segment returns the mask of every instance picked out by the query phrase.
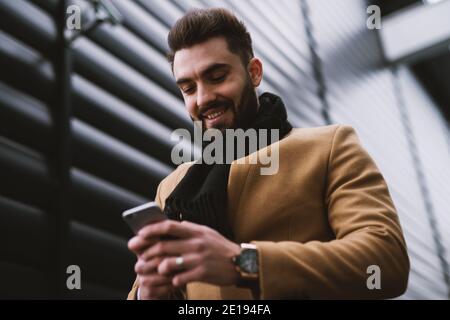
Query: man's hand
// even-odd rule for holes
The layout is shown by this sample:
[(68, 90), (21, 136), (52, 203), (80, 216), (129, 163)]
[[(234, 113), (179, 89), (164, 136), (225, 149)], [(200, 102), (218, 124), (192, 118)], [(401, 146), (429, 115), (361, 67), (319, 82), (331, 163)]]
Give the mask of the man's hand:
[(159, 241), (159, 238), (149, 238), (145, 239), (137, 235), (128, 242), (128, 248), (136, 254), (138, 258), (138, 260), (135, 266), (135, 271), (138, 276), (140, 299), (144, 300), (155, 299), (168, 299), (171, 292), (172, 292), (176, 289), (172, 284), (172, 278), (158, 274), (157, 269), (162, 260), (162, 257), (156, 257), (147, 261), (142, 260), (140, 257), (142, 253), (148, 248), (152, 246)]
[[(236, 284), (239, 278), (239, 275), (232, 261), (232, 257), (240, 253), (240, 246), (237, 244), (228, 240), (216, 231), (208, 227), (185, 221), (181, 222), (170, 220), (148, 225), (140, 230), (138, 237), (144, 241), (151, 241), (159, 238), (163, 236), (173, 236), (178, 238), (174, 240), (158, 241), (140, 253), (139, 258), (143, 266), (148, 266), (149, 270), (158, 264), (157, 271), (161, 280), (168, 279), (172, 276), (172, 285), (176, 287), (182, 287), (190, 282), (197, 281), (224, 286)], [(176, 259), (182, 257), (183, 264), (179, 266), (180, 259)]]

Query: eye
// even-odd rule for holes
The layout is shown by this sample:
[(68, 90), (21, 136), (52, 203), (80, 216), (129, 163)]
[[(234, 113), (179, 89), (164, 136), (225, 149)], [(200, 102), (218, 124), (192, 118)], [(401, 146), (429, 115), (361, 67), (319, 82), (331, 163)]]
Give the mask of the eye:
[(193, 86), (188, 86), (190, 87), (183, 88), (181, 89), (183, 93), (184, 94), (188, 95), (193, 93), (195, 91), (195, 87)]
[(213, 82), (217, 82), (215, 83), (223, 81), (226, 77), (226, 74), (222, 74), (222, 75), (215, 76), (211, 78), (212, 83)]

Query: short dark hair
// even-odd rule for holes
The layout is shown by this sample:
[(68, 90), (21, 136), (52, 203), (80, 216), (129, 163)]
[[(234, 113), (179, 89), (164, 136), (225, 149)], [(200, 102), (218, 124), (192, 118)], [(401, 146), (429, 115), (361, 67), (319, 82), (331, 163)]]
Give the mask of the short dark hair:
[(254, 56), (251, 36), (243, 22), (238, 19), (233, 13), (223, 8), (209, 8), (207, 9), (194, 9), (187, 12), (184, 16), (179, 19), (171, 29), (168, 36), (168, 44), (171, 51), (167, 54), (167, 58), (173, 68), (174, 57), (176, 52), (181, 50), (206, 41), (215, 37), (224, 37), (227, 42), (229, 50), (234, 53), (239, 55), (245, 66)]

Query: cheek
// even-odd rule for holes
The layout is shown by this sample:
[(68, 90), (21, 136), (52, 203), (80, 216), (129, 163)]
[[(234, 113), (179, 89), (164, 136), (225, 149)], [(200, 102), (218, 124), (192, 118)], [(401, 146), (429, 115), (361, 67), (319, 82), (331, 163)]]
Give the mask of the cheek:
[(184, 104), (185, 102), (186, 109), (190, 116), (196, 119), (198, 118), (197, 114), (198, 112), (197, 107), (195, 101), (196, 100), (189, 97), (185, 97), (184, 100)]
[(221, 90), (221, 95), (228, 98), (228, 99), (232, 100), (233, 103), (235, 107), (239, 106), (243, 88), (244, 84), (240, 80), (236, 80), (234, 81), (230, 81), (227, 85), (223, 87), (223, 90)]

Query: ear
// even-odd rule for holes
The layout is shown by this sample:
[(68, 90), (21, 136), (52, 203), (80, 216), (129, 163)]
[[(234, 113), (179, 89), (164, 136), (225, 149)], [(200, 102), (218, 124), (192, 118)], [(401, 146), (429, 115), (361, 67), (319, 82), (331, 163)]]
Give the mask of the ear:
[(252, 83), (255, 88), (259, 86), (262, 80), (263, 76), (263, 69), (262, 62), (260, 59), (256, 58), (252, 58), (249, 63), (247, 69), (249, 73), (250, 77)]

